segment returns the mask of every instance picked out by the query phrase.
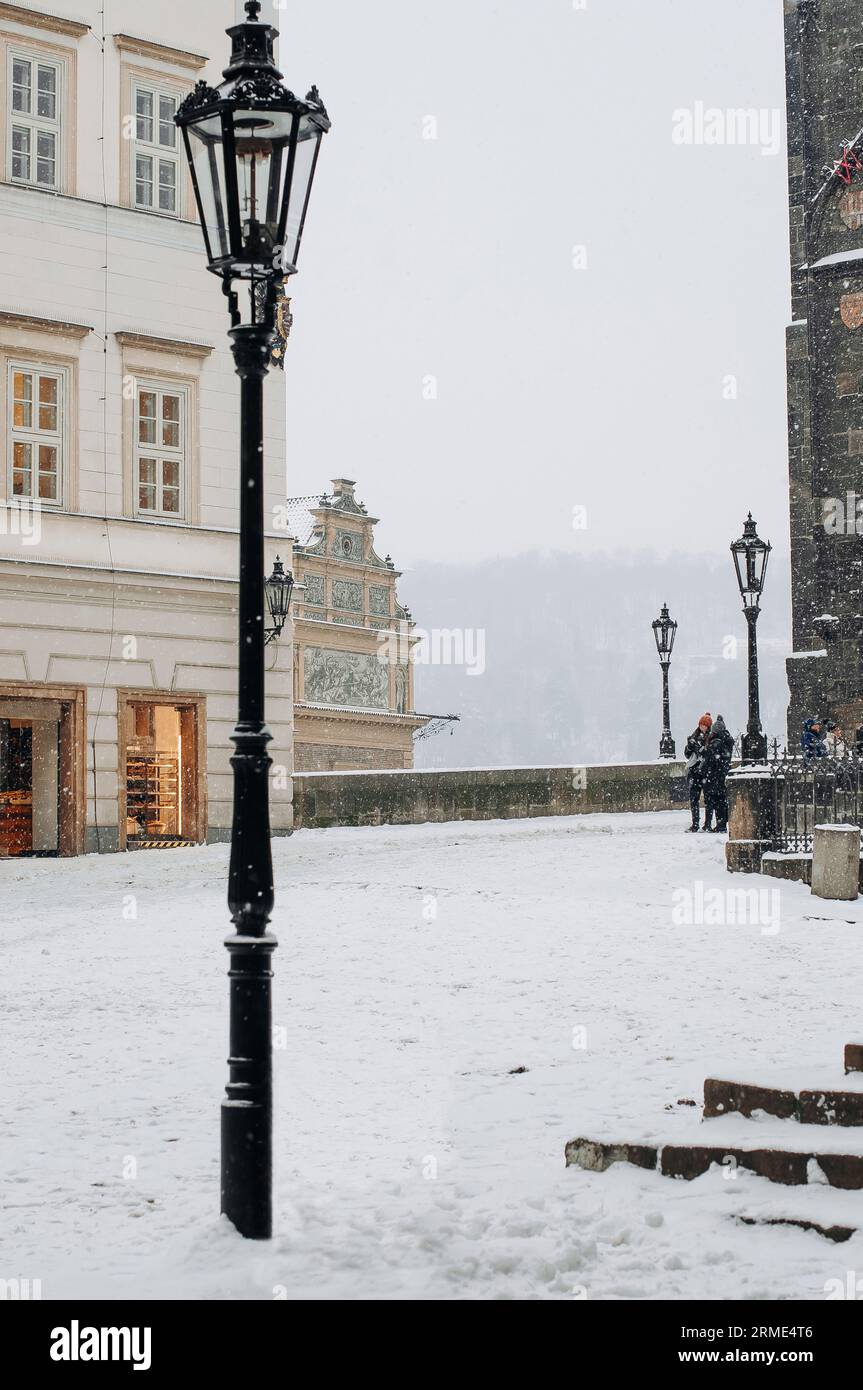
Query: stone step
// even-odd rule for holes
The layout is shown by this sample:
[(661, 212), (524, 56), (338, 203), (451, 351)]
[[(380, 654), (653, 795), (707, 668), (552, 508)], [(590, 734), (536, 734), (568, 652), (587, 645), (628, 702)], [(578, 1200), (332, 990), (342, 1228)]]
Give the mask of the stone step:
[(844, 1050), (844, 1064), (846, 1074), (851, 1073), (863, 1073), (863, 1042), (847, 1043)]
[(863, 1126), (863, 1091), (806, 1089), (797, 1091), (708, 1077), (704, 1084), (704, 1119), (709, 1119), (736, 1113), (750, 1118), (756, 1110), (781, 1119), (795, 1120), (802, 1124), (850, 1126)]
[(825, 1184), (847, 1190), (863, 1190), (863, 1154), (845, 1153), (835, 1150), (824, 1151), (810, 1147), (796, 1149), (781, 1147), (748, 1147), (735, 1144), (653, 1144), (599, 1141), (581, 1137), (568, 1142), (565, 1149), (566, 1165), (601, 1173), (617, 1162), (624, 1162), (671, 1177), (692, 1180), (707, 1172), (714, 1163), (726, 1167), (736, 1166), (783, 1185)]

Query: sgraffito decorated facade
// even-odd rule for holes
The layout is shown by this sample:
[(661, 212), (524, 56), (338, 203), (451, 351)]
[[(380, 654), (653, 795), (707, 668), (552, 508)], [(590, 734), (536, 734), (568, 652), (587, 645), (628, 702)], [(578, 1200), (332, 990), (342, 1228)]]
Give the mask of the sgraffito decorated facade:
[(413, 734), (429, 721), (413, 711), (413, 666), (409, 655), (416, 640), (410, 612), (399, 603), (395, 586), (400, 575), (389, 556), (381, 558), (373, 547), (376, 521), (356, 499), (353, 480), (333, 479), (331, 494), (288, 499), (288, 525), (295, 536), (294, 573), (298, 587), (294, 607), (294, 680), (295, 714), (294, 765), (298, 772), (413, 767)]

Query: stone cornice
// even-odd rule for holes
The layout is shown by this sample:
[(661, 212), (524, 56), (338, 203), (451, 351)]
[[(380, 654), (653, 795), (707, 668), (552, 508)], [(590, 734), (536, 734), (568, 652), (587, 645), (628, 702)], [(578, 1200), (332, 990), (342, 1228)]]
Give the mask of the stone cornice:
[[(370, 559), (345, 558), (336, 554), (316, 549), (314, 544), (310, 542), (305, 546), (297, 544), (293, 547), (295, 555), (319, 561), (323, 564), (333, 563), (344, 568), (353, 569), (369, 576), (391, 576), (395, 579), (400, 578), (403, 572), (389, 566), (378, 558)], [(316, 572), (310, 566), (310, 572)]]
[(414, 712), (402, 713), (386, 710), (363, 710), (353, 707), (332, 706), (299, 701), (294, 701), (295, 713), (315, 716), (321, 719), (332, 719), (340, 724), (355, 724), (359, 725), (380, 724), (422, 725), (430, 721), (434, 716), (419, 714)]
[(164, 63), (194, 72), (198, 71), (204, 67), (208, 60), (205, 56), (167, 46), (157, 42), (120, 33), (113, 35), (115, 44), (120, 51)]
[(121, 347), (143, 348), (201, 359), (210, 355), (214, 350), (213, 345), (173, 339), (131, 331), (116, 331), (114, 335)]
[(333, 517), (339, 520), (347, 520), (372, 526), (379, 524), (380, 518), (372, 516), (355, 505), (349, 507), (337, 502), (330, 502), (324, 506), (320, 505), (309, 510), (314, 517)]
[(13, 22), (43, 31), (78, 38), (90, 32), (91, 27), (88, 23), (71, 19), (47, 12), (39, 11), (0, 0), (0, 20)]
[(94, 329), (90, 326), (7, 310), (0, 309), (0, 325), (50, 332), (60, 337), (67, 337), (82, 339)]
[[(375, 640), (368, 645), (371, 651), (381, 639), (382, 633), (413, 645), (418, 644), (423, 638), (415, 632), (416, 624), (412, 619), (408, 624), (404, 619), (367, 614), (371, 621), (393, 624), (379, 628), (367, 627), (361, 620), (354, 623), (335, 622), (332, 618), (318, 616), (319, 612), (339, 612), (341, 617), (343, 610), (333, 610), (331, 607), (294, 616), (294, 625), (297, 632), (305, 625), (312, 627), (316, 638), (320, 637), (319, 629), (324, 628), (333, 637), (338, 633), (350, 634), (350, 640), (355, 640), (361, 633)], [(353, 650), (353, 648), (339, 646), (330, 650)], [(304, 608), (310, 607), (305, 599), (299, 598)], [(320, 645), (316, 640), (312, 645)]]

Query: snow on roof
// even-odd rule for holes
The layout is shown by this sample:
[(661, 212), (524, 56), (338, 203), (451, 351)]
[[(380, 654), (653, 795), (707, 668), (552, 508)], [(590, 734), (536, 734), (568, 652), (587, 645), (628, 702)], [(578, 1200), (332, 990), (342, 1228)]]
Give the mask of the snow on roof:
[[(854, 262), (863, 259), (863, 248), (859, 248), (854, 250), (840, 252), (823, 257), (812, 264), (811, 269), (815, 269)], [(808, 269), (809, 267), (804, 265), (801, 269)]]
[(382, 717), (394, 720), (431, 720), (442, 716), (422, 714), (414, 711), (408, 712), (399, 712), (376, 707), (337, 705), (326, 702), (295, 701), (293, 709), (305, 709), (336, 713), (368, 715), (376, 717)]
[(287, 517), (289, 533), (295, 537), (299, 545), (306, 545), (314, 534), (315, 524), (311, 511), (321, 505), (321, 494), (304, 496), (292, 497), (287, 498)]

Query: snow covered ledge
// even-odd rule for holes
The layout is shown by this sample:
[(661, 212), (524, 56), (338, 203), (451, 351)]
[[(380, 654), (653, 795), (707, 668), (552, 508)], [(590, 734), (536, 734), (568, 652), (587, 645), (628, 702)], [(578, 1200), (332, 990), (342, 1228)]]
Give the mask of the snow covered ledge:
[(773, 773), (766, 765), (749, 765), (730, 772), (726, 784), (729, 806), (729, 839), (726, 846), (726, 864), (730, 872), (757, 873), (761, 871), (762, 856), (771, 850), (776, 834), (776, 805)]

